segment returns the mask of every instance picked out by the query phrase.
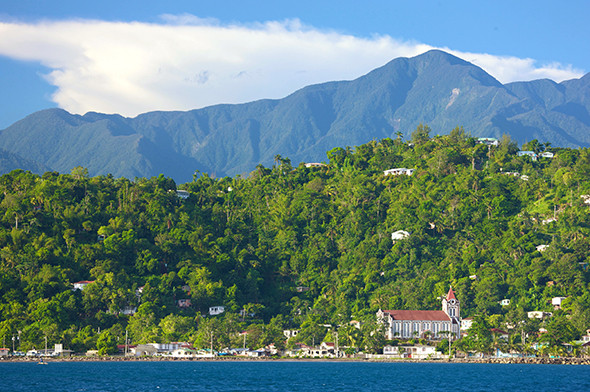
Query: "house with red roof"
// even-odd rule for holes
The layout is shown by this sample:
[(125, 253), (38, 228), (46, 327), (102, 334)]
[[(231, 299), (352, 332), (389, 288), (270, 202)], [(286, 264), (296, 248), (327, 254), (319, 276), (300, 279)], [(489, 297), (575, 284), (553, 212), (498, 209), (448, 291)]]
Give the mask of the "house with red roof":
[(379, 310), (377, 313), (377, 320), (385, 325), (385, 337), (390, 340), (396, 338), (410, 339), (411, 338), (439, 339), (447, 337), (448, 333), (452, 333), (456, 339), (460, 337), (460, 302), (456, 297), (454, 291), (450, 288), (447, 296), (442, 299), (442, 310)]
[(81, 281), (73, 283), (73, 289), (71, 290), (79, 290), (83, 291), (86, 286), (95, 282), (96, 281)]

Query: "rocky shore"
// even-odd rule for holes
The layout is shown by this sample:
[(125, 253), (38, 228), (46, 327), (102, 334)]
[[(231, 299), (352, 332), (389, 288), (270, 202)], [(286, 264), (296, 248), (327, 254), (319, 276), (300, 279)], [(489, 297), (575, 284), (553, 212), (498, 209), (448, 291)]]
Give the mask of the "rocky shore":
[[(149, 361), (153, 362), (164, 361), (295, 361), (318, 362), (332, 361), (333, 362), (392, 362), (415, 363), (470, 363), (493, 364), (532, 364), (555, 365), (590, 365), (590, 357), (581, 358), (569, 357), (556, 358), (544, 357), (508, 358), (498, 358), (494, 357), (484, 358), (460, 358), (429, 360), (389, 358), (369, 359), (356, 357), (352, 358), (306, 358), (264, 357), (258, 358), (222, 356), (224, 357), (205, 358), (201, 357), (187, 358), (156, 356), (130, 357), (117, 356), (71, 356), (73, 357), (51, 358), (43, 359), (47, 362), (91, 362), (114, 361)], [(38, 362), (39, 358), (21, 357), (0, 357), (0, 362)]]
[(575, 365), (590, 365), (590, 357), (583, 358), (569, 357), (554, 358), (546, 357), (531, 357), (509, 358), (501, 358), (491, 357), (489, 358), (454, 358), (448, 361), (450, 362), (457, 363), (486, 363), (509, 364), (532, 364)]

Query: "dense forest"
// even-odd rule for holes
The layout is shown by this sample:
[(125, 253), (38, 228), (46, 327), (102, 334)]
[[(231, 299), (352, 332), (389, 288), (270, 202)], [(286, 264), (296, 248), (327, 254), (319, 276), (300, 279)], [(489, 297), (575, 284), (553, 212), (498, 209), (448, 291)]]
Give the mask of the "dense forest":
[[(127, 179), (108, 176), (89, 177), (86, 169), (77, 166), (70, 174), (47, 172), (41, 176), (19, 170), (0, 176), (0, 338), (8, 348), (14, 335), (20, 349), (43, 346), (46, 336), (50, 344), (58, 343), (77, 351), (99, 347), (108, 353), (117, 342), (122, 345), (126, 329), (133, 343), (186, 340), (201, 347), (242, 345), (241, 331), (248, 331), (248, 347), (270, 343), (285, 345), (282, 329), (300, 329), (299, 341), (310, 343), (329, 338), (331, 329), (339, 328), (340, 344), (369, 349), (382, 343), (374, 340), (375, 312), (379, 309), (440, 309), (440, 300), (451, 284), (462, 304), (461, 315), (495, 326), (517, 325), (532, 310), (553, 311), (552, 297), (567, 297), (553, 317), (570, 330), (569, 340), (579, 337), (590, 325), (589, 257), (590, 249), (590, 191), (590, 149), (561, 149), (533, 140), (521, 149), (554, 152), (554, 158), (517, 157), (518, 145), (505, 135), (497, 146), (480, 145), (460, 127), (443, 136), (431, 136), (429, 127), (420, 125), (408, 139), (387, 139), (329, 151), (325, 165), (292, 167), (288, 158), (277, 156), (271, 168), (260, 165), (246, 177), (214, 178), (196, 171), (192, 182), (180, 185), (165, 177)], [(384, 175), (384, 170), (400, 167), (414, 168), (414, 175)], [(208, 316), (209, 306), (225, 305), (224, 314)], [(392, 233), (403, 229), (409, 237), (393, 242)], [(81, 290), (73, 290), (74, 281), (95, 281)], [(191, 193), (187, 199), (177, 197), (177, 188)], [(353, 319), (364, 323), (359, 331), (349, 324)], [(189, 307), (179, 307), (178, 300), (191, 299)], [(510, 306), (500, 306), (501, 299), (510, 299)], [(123, 310), (136, 307), (135, 315)]]

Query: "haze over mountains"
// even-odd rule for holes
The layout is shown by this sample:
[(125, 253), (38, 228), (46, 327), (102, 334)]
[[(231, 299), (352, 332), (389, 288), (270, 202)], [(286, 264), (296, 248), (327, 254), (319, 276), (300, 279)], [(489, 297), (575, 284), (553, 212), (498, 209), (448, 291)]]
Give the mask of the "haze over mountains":
[[(152, 177), (162, 173), (180, 182), (190, 181), (195, 169), (216, 176), (247, 174), (259, 164), (271, 166), (276, 155), (290, 158), (292, 163), (326, 161), (326, 151), (336, 147), (355, 146), (374, 139), (395, 138), (398, 131), (407, 136), (421, 123), (430, 125), (434, 133), (445, 134), (460, 125), (473, 136), (499, 137), (507, 133), (520, 143), (535, 139), (562, 147), (590, 147), (590, 73), (579, 79), (558, 83), (548, 80), (502, 84), (477, 66), (441, 51), (431, 51), (413, 58), (398, 58), (356, 80), (332, 82), (305, 87), (280, 100), (263, 100), (237, 105), (218, 105), (185, 112), (149, 112), (133, 118), (95, 113), (73, 115), (61, 109), (50, 109), (34, 113), (0, 132), (0, 149), (10, 152), (12, 164), (16, 155), (22, 159), (21, 168), (35, 172), (50, 169), (66, 173), (76, 166), (88, 167), (90, 175), (111, 174), (117, 177)], [(3, 166), (0, 158), (0, 170), (5, 172), (15, 168)]]

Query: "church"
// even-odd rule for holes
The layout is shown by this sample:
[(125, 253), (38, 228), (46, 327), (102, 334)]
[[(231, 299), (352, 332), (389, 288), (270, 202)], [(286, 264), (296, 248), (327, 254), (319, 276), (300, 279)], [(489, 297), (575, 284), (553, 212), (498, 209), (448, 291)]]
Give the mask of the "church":
[(378, 321), (384, 324), (385, 330), (385, 337), (389, 340), (396, 338), (408, 339), (413, 338), (440, 339), (447, 337), (447, 333), (451, 332), (456, 340), (460, 337), (460, 303), (451, 287), (447, 295), (442, 300), (442, 310), (431, 311), (427, 310), (379, 310), (376, 315)]

